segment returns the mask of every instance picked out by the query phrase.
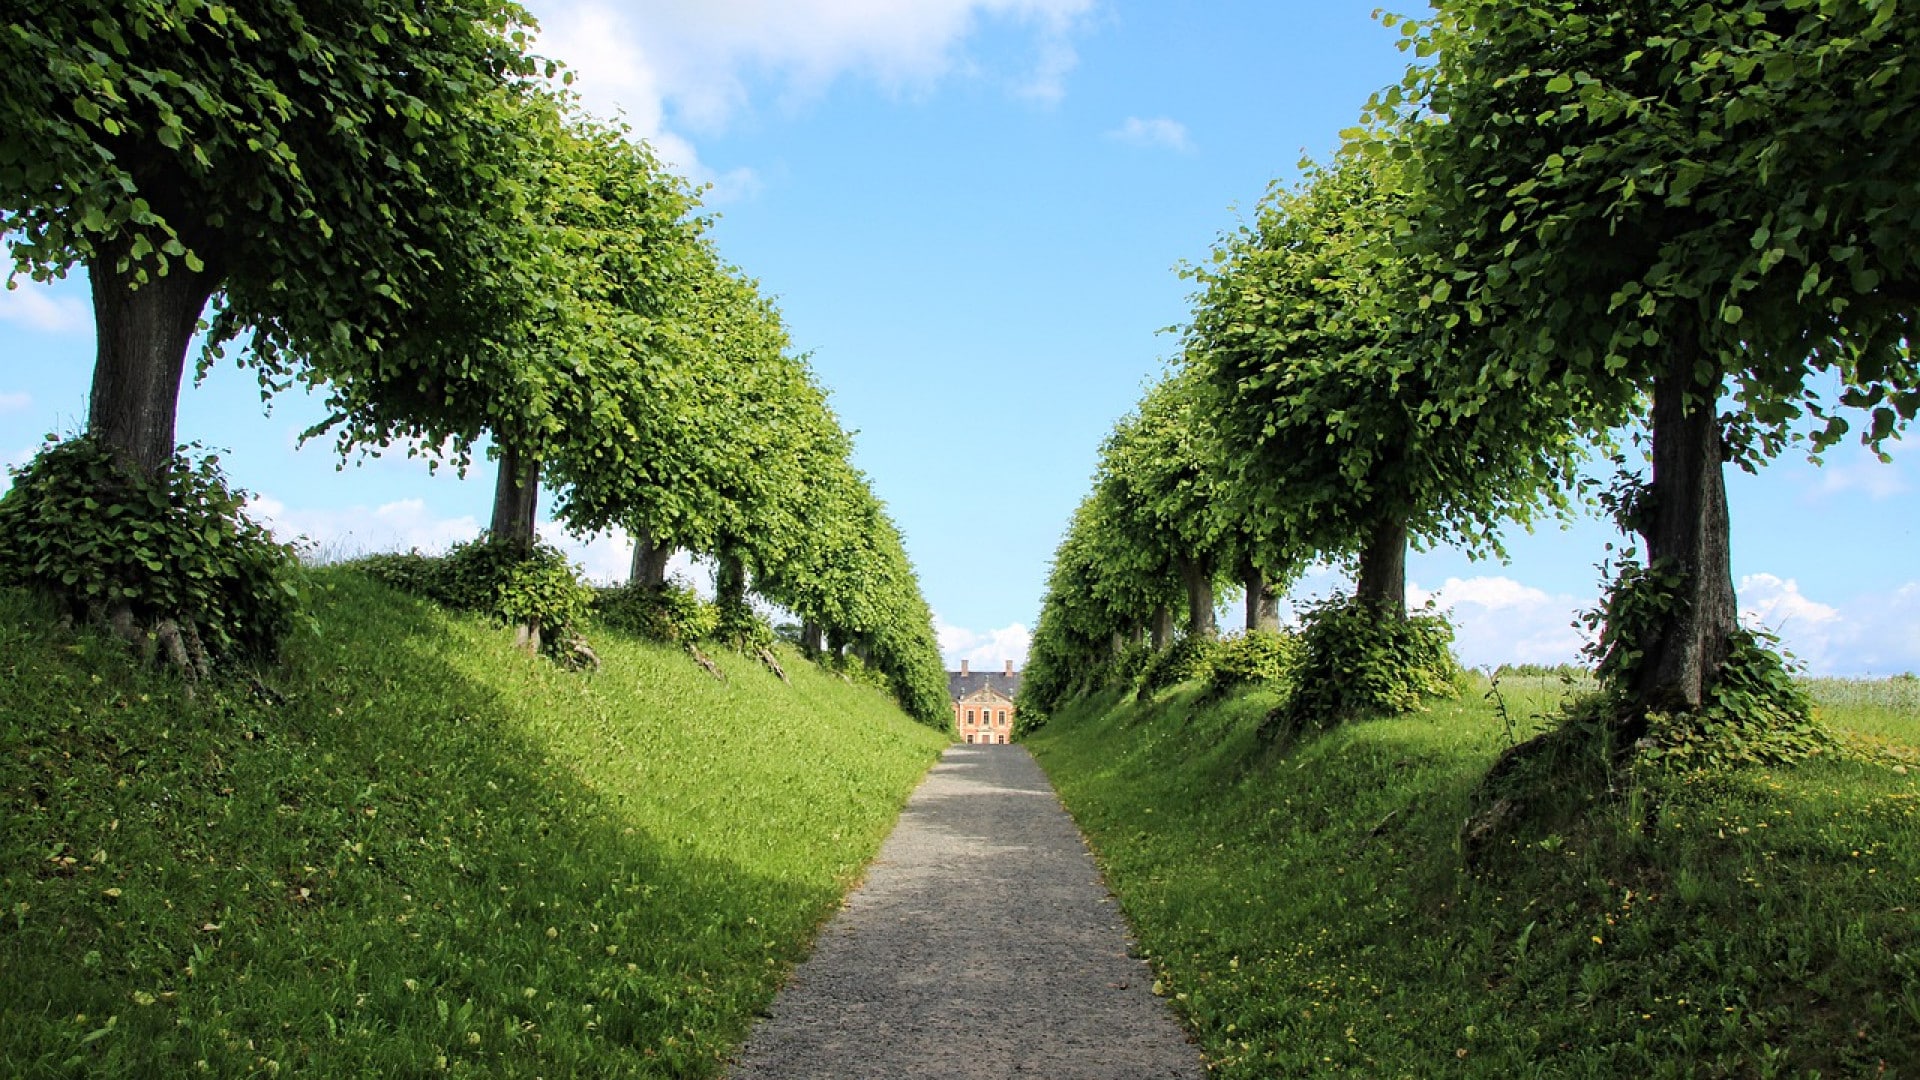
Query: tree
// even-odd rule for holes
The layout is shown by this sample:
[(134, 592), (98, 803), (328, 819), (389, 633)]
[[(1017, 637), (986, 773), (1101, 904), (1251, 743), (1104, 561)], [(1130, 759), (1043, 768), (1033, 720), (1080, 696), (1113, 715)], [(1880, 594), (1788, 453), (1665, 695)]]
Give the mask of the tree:
[[(1197, 412), (1195, 379), (1178, 372), (1150, 389), (1135, 414), (1122, 419), (1104, 444), (1096, 484), (1106, 497), (1101, 505), (1110, 512), (1109, 526), (1123, 535), (1134, 569), (1144, 575), (1177, 578), (1187, 598), (1187, 633), (1201, 639), (1217, 637), (1214, 599), (1217, 579), (1240, 562), (1239, 534), (1224, 514), (1218, 461)], [(1124, 549), (1110, 552), (1118, 564)]]
[(1169, 646), (1174, 630), (1172, 609), (1184, 599), (1184, 585), (1170, 568), (1161, 546), (1136, 544), (1134, 528), (1126, 519), (1131, 512), (1121, 501), (1121, 488), (1096, 482), (1093, 493), (1078, 510), (1056, 559), (1056, 570), (1064, 566), (1084, 580), (1084, 588), (1049, 589), (1049, 596), (1082, 612), (1080, 624), (1092, 640), (1104, 642), (1117, 635), (1130, 639), (1145, 635), (1155, 651)]
[(448, 253), (488, 240), (451, 227), (466, 220), (451, 209), (495, 206), (496, 112), (480, 104), (533, 76), (521, 9), (499, 0), (454, 0), (428, 8), (384, 0), (355, 0), (318, 6), (282, 0), (200, 5), (143, 0), (30, 3), (0, 30), (0, 231), (12, 235), (15, 271), (49, 279), (84, 264), (92, 281), (98, 338), (88, 429), (133, 469), (156, 474), (173, 454), (176, 405), (189, 341), (211, 296), (215, 342), (250, 331), (253, 360), (273, 373), (319, 352), (373, 355), (423, 316)]
[(1408, 541), (1497, 550), (1498, 525), (1558, 502), (1577, 459), (1567, 423), (1549, 414), (1512, 418), (1500, 426), (1436, 413), (1428, 331), (1407, 298), (1408, 265), (1398, 246), (1403, 189), (1391, 157), (1354, 145), (1329, 167), (1310, 166), (1298, 187), (1271, 190), (1254, 224), (1223, 240), (1209, 265), (1193, 272), (1203, 286), (1187, 336), (1186, 358), (1192, 378), (1206, 387), (1205, 412), (1218, 439), (1225, 489), (1241, 504), (1257, 548), (1302, 561), (1318, 556), (1355, 557), (1358, 565), (1356, 597), (1388, 618), (1404, 619)]
[(459, 265), (465, 272), (442, 284), (452, 295), (436, 309), (465, 315), (421, 324), (377, 354), (333, 357), (304, 376), (326, 393), (330, 417), (308, 434), (332, 429), (342, 454), (401, 441), (448, 450), (462, 465), (478, 440), (490, 436), (499, 459), (491, 538), (525, 548), (532, 546), (536, 496), (542, 479), (563, 492), (558, 515), (582, 531), (599, 531), (622, 519), (642, 493), (658, 493), (657, 473), (688, 455), (705, 403), (690, 369), (714, 361), (686, 346), (692, 300), (711, 268), (691, 192), (624, 129), (591, 121), (561, 98), (532, 94), (514, 103), (504, 125), (519, 136), (503, 186), (517, 194), (516, 211), (498, 227), (489, 250)]
[(1621, 646), (1634, 727), (1651, 711), (1695, 711), (1708, 699), (1737, 629), (1723, 469), (1728, 460), (1751, 470), (1785, 448), (1799, 423), (1811, 423), (1815, 449), (1833, 444), (1849, 427), (1813, 390), (1817, 374), (1839, 381), (1839, 401), (1870, 416), (1862, 441), (1878, 449), (1920, 409), (1920, 376), (1910, 348), (1920, 296), (1920, 191), (1912, 166), (1920, 125), (1920, 22), (1872, 0), (1729, 0), (1715, 3), (1444, 0), (1408, 40), (1435, 63), (1417, 66), (1375, 104), (1391, 112), (1409, 98), (1430, 115), (1406, 131), (1410, 187), (1419, 193), (1413, 244), (1426, 255), (1426, 296), (1450, 333), (1443, 410), (1465, 417), (1521, 396), (1602, 429), (1636, 417), (1651, 429), (1651, 482), (1631, 521), (1645, 537), (1651, 577), (1670, 582), (1669, 614)]
[[(1163, 609), (1171, 579), (1163, 575), (1121, 584), (1125, 571), (1116, 579), (1109, 543), (1115, 535), (1108, 530), (1110, 506), (1103, 506), (1098, 492), (1083, 499), (1055, 553), (1048, 575), (1046, 592), (1034, 632), (1017, 708), (1025, 724), (1037, 724), (1076, 691), (1088, 689), (1088, 679), (1111, 655), (1114, 637), (1142, 625), (1154, 610)], [(1156, 593), (1135, 593), (1130, 586), (1159, 589)]]

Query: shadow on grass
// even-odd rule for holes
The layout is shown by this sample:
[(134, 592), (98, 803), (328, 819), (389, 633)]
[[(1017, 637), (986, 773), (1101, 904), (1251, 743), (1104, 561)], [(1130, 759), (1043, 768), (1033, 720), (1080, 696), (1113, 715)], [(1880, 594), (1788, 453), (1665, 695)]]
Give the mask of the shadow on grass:
[[(348, 575), (332, 574), (317, 613), (321, 632), (295, 641), (268, 694), (239, 682), (201, 688), (190, 703), (172, 676), (137, 669), (119, 643), (99, 634), (62, 632), (29, 597), (0, 593), (0, 885), (1, 1072), (9, 1076), (242, 1074), (355, 1075), (713, 1075), (840, 895), (834, 880), (794, 881), (692, 851), (686, 837), (650, 832), (552, 742), (531, 736), (526, 713), (558, 705), (540, 697), (541, 661), (519, 656), (495, 636)], [(460, 650), (483, 650), (486, 681), (457, 660)]]

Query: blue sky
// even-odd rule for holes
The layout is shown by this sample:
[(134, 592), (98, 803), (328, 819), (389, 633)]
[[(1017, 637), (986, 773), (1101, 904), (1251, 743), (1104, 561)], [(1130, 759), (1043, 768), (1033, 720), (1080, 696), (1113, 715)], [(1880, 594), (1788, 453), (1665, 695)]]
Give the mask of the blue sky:
[[(721, 249), (779, 298), (797, 347), (809, 351), (866, 470), (904, 533), (952, 663), (1022, 660), (1054, 544), (1089, 481), (1101, 438), (1173, 354), (1189, 291), (1176, 266), (1200, 259), (1276, 179), (1291, 180), (1302, 155), (1327, 156), (1370, 92), (1397, 77), (1406, 61), (1371, 15), (1376, 0), (1146, 3), (1116, 0), (534, 0), (545, 52), (570, 64), (595, 111), (621, 114), (681, 171), (707, 184)], [(1819, 673), (1868, 674), (1920, 669), (1920, 567), (1913, 453), (1896, 445), (1891, 466), (1848, 448), (1817, 470), (1792, 453), (1756, 476), (1732, 475), (1734, 569), (1744, 608)], [(475, 534), (487, 511), (490, 470), (462, 479), (400, 457), (338, 469), (327, 445), (293, 446), (317, 412), (309, 402), (282, 396), (265, 416), (250, 376), (227, 368), (182, 396), (181, 437), (224, 449), (228, 470), (281, 530), (308, 534), (326, 553), (447, 544)], [(1415, 601), (1437, 594), (1453, 610), (1467, 663), (1571, 660), (1578, 646), (1571, 613), (1591, 603), (1610, 527), (1589, 521), (1511, 539), (1512, 563), (1473, 563), (1448, 550), (1415, 555), (1409, 567)], [(22, 462), (46, 431), (72, 432), (83, 422), (93, 343), (84, 276), (0, 294), (0, 459)], [(624, 572), (625, 539), (567, 543), (593, 575)], [(1297, 587), (1301, 595), (1339, 587), (1334, 575), (1318, 572)]]

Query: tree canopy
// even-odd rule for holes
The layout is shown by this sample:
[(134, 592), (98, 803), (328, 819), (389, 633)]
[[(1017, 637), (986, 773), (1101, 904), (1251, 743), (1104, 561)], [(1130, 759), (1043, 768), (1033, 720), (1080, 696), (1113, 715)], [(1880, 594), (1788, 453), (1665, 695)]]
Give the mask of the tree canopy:
[(13, 239), (14, 268), (44, 279), (84, 263), (93, 279), (100, 345), (88, 426), (134, 466), (153, 472), (173, 454), (174, 413), (187, 345), (210, 295), (215, 301), (215, 341), (250, 332), (250, 356), (271, 372), (316, 352), (375, 354), (422, 317), (447, 256), (476, 238), (459, 208), (514, 207), (517, 200), (494, 187), (503, 174), (494, 90), (507, 92), (536, 75), (521, 8), (495, 0), (456, 0), (427, 9), (385, 0), (357, 0), (318, 7), (286, 0), (201, 4), (84, 2), (31, 4), (0, 29), (0, 225)]
[(1479, 550), (1498, 550), (1497, 531), (1508, 520), (1527, 520), (1544, 507), (1560, 504), (1578, 457), (1569, 424), (1551, 412), (1534, 411), (1518, 424), (1511, 409), (1496, 426), (1488, 415), (1442, 413), (1433, 404), (1446, 370), (1431, 361), (1444, 340), (1432, 331), (1409, 286), (1411, 265), (1402, 247), (1405, 194), (1393, 157), (1355, 146), (1327, 167), (1310, 166), (1298, 187), (1272, 189), (1253, 224), (1222, 240), (1211, 264), (1193, 272), (1203, 285), (1187, 337), (1186, 361), (1213, 392), (1208, 416), (1222, 446), (1224, 487), (1243, 507), (1257, 545), (1295, 561), (1359, 557), (1359, 593), (1377, 608), (1403, 613), (1407, 543), (1455, 543)]
[(1920, 128), (1920, 69), (1913, 63), (1920, 27), (1890, 4), (1845, 0), (1747, 0), (1718, 4), (1644, 3), (1601, 8), (1568, 0), (1447, 0), (1408, 40), (1432, 59), (1376, 102), (1387, 110), (1410, 98), (1425, 115), (1405, 129), (1409, 182), (1419, 199), (1413, 244), (1425, 258), (1427, 295), (1450, 332), (1439, 402), (1452, 415), (1470, 415), (1517, 388), (1599, 429), (1637, 417), (1652, 429), (1652, 481), (1631, 523), (1645, 535), (1651, 568), (1673, 581), (1672, 613), (1633, 643), (1632, 694), (1643, 708), (1698, 707), (1712, 685), (1736, 627), (1722, 462), (1755, 467), (1808, 428), (1818, 449), (1845, 435), (1850, 422), (1821, 403), (1818, 374), (1838, 380), (1840, 403), (1866, 412), (1865, 442), (1878, 448), (1920, 409), (1920, 376), (1909, 343), (1920, 292), (1920, 193), (1911, 169)]
[[(1241, 562), (1246, 542), (1230, 512), (1218, 449), (1201, 414), (1198, 382), (1186, 373), (1176, 373), (1151, 387), (1134, 413), (1121, 419), (1103, 445), (1095, 483), (1104, 498), (1094, 505), (1108, 512), (1102, 526), (1117, 535), (1109, 553), (1109, 571), (1139, 579), (1172, 577), (1180, 582), (1188, 598), (1188, 632), (1213, 637), (1215, 581)], [(1111, 599), (1123, 599), (1123, 588), (1117, 582), (1106, 589)]]
[(898, 533), (850, 460), (852, 446), (770, 298), (712, 247), (693, 191), (623, 127), (591, 120), (528, 49), (530, 21), (515, 4), (458, 0), (425, 8), (386, 0), (350, 0), (318, 6), (279, 0), (32, 4), (0, 28), (0, 224), (13, 242), (14, 272), (48, 279), (85, 265), (92, 281), (99, 335), (88, 433), (134, 474), (173, 469), (175, 413), (190, 336), (209, 327), (209, 364), (231, 343), (270, 391), (298, 384), (324, 397), (330, 414), (310, 435), (330, 431), (343, 455), (399, 444), (462, 464), (487, 439), (501, 459), (494, 528), (532, 547), (533, 500), (542, 479), (559, 493), (558, 518), (583, 535), (627, 527), (655, 553), (675, 546), (718, 558), (729, 590), (748, 584), (857, 642), (916, 716), (942, 722), (946, 698), (930, 617)]

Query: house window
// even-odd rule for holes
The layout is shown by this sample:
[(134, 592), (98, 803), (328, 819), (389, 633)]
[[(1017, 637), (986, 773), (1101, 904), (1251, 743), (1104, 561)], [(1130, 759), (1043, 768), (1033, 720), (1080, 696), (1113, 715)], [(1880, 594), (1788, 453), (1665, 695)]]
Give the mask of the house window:
[(975, 722), (975, 711), (970, 709), (967, 712), (967, 723), (972, 724)]
[(999, 725), (1004, 727), (1007, 722), (1007, 713), (1003, 710), (999, 710), (997, 718)]
[(971, 744), (975, 742), (975, 738), (974, 734), (970, 733), (967, 736), (967, 742)]

